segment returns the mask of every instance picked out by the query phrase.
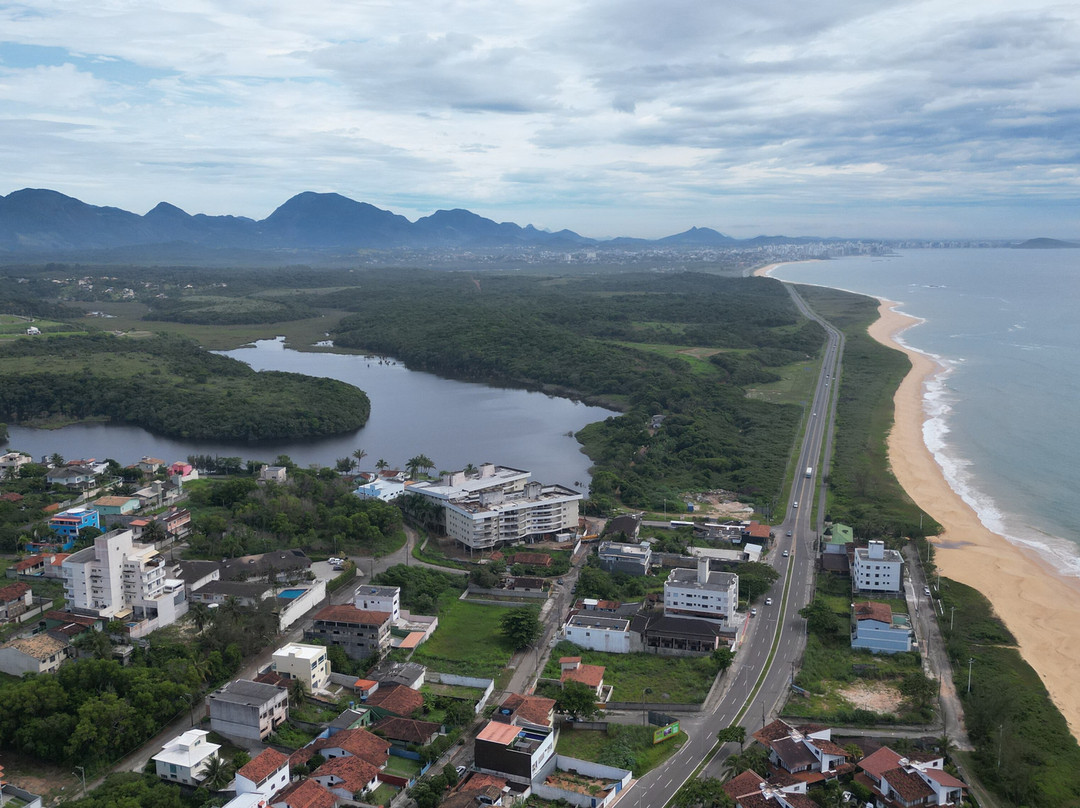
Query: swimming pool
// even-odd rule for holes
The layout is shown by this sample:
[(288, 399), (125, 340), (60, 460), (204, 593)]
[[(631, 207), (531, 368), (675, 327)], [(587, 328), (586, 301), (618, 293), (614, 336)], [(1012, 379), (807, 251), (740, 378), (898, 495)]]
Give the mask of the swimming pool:
[(283, 599), (296, 599), (309, 590), (304, 589), (288, 589), (280, 592), (277, 597)]

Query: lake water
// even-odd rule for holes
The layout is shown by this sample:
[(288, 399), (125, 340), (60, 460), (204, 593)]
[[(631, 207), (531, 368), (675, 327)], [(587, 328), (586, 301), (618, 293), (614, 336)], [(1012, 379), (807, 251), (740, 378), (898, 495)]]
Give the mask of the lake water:
[(1080, 577), (1080, 432), (1074, 416), (1080, 388), (1080, 250), (951, 249), (909, 251), (889, 259), (863, 257), (782, 266), (772, 274), (786, 280), (841, 288), (900, 301), (899, 310), (925, 320), (902, 334), (905, 344), (941, 360), (946, 369), (927, 386), (925, 404), (929, 417), (923, 435), (952, 488), (972, 506), (987, 527), (1019, 545), (1037, 551), (1064, 573)]
[(67, 458), (110, 457), (126, 465), (148, 454), (172, 462), (196, 453), (270, 461), (284, 453), (299, 465), (333, 466), (336, 460), (362, 448), (367, 452), (361, 467), (371, 469), (379, 458), (400, 469), (410, 457), (423, 453), (434, 461), (437, 469), (457, 470), (471, 463), (491, 462), (532, 471), (534, 480), (588, 488), (590, 462), (571, 433), (593, 422), (618, 413), (539, 393), (447, 380), (432, 374), (410, 371), (402, 363), (350, 354), (300, 352), (286, 349), (282, 340), (266, 340), (224, 354), (244, 361), (257, 370), (280, 370), (338, 379), (362, 388), (371, 399), (371, 415), (365, 427), (352, 434), (329, 438), (237, 444), (167, 439), (135, 427), (106, 424), (79, 424), (52, 431), (9, 426), (9, 448), (22, 450), (37, 458), (57, 452)]

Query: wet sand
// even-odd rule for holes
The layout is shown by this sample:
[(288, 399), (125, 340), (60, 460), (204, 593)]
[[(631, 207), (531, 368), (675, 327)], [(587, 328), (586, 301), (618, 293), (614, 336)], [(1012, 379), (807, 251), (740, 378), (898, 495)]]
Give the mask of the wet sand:
[[(920, 320), (894, 310), (896, 303), (881, 299), (879, 318), (867, 331), (879, 342), (904, 352), (912, 361), (912, 369), (899, 386), (894, 398), (894, 425), (888, 437), (889, 460), (897, 480), (917, 504), (943, 526), (943, 533), (934, 539), (936, 561), (941, 574), (975, 588), (988, 598), (996, 611), (1016, 637), (1023, 657), (1037, 672), (1066, 719), (1075, 738), (1080, 736), (1080, 679), (1070, 673), (1080, 668), (1080, 581), (1060, 575), (1033, 552), (1027, 552), (985, 527), (971, 507), (951, 488), (925, 442), (922, 429), (927, 417), (924, 406), (926, 382), (942, 369), (936, 361), (895, 341), (898, 336)], [(768, 275), (779, 263), (757, 269), (754, 275)]]

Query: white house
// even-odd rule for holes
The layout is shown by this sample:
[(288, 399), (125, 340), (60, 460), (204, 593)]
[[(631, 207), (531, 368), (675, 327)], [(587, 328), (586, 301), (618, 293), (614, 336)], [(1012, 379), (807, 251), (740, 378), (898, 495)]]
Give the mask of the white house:
[(300, 679), (309, 693), (324, 689), (329, 680), (330, 669), (325, 646), (299, 643), (290, 643), (275, 651), (272, 657), (272, 669), (279, 674), (291, 679)]
[(156, 773), (161, 779), (193, 786), (198, 786), (205, 777), (205, 771), (212, 757), (216, 755), (221, 746), (207, 741), (208, 731), (191, 729), (167, 743), (161, 751), (153, 757), (156, 767)]
[(899, 593), (902, 587), (902, 572), (903, 558), (897, 550), (886, 549), (883, 541), (870, 541), (867, 548), (855, 548), (852, 570), (853, 588), (860, 592), (878, 592)]
[(365, 585), (361, 585), (354, 592), (354, 605), (356, 609), (369, 611), (390, 613), (391, 622), (396, 622), (401, 619), (400, 598), (400, 587)]
[(884, 808), (899, 805), (948, 806), (961, 805), (967, 785), (943, 770), (944, 759), (936, 754), (902, 756), (886, 746), (869, 755), (858, 763), (872, 785), (871, 789), (877, 808)]
[(15, 637), (0, 646), (0, 672), (19, 677), (27, 673), (54, 673), (66, 659), (73, 655), (71, 647), (66, 643), (47, 634), (43, 633), (27, 637)]
[(738, 576), (732, 573), (711, 571), (708, 558), (700, 558), (697, 569), (673, 568), (664, 586), (664, 614), (668, 616), (707, 620), (725, 627), (733, 625), (738, 605)]
[(582, 648), (604, 652), (617, 653), (629, 653), (640, 650), (640, 635), (636, 637), (630, 630), (630, 619), (618, 617), (601, 617), (590, 614), (578, 613), (569, 619), (564, 628), (564, 638)]
[(237, 771), (235, 779), (235, 789), (238, 794), (259, 794), (269, 798), (289, 785), (290, 779), (289, 757), (274, 749), (267, 748)]

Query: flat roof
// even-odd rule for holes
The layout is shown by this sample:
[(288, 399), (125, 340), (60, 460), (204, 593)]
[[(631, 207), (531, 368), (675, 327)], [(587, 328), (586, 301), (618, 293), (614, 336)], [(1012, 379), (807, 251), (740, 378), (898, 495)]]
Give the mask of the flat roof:
[(326, 646), (305, 644), (301, 643), (289, 643), (274, 652), (274, 656), (291, 656), (310, 660), (315, 658), (321, 654), (325, 654), (327, 649)]
[(515, 725), (491, 721), (477, 734), (477, 739), (485, 741), (507, 745), (514, 741), (523, 732), (522, 728)]

